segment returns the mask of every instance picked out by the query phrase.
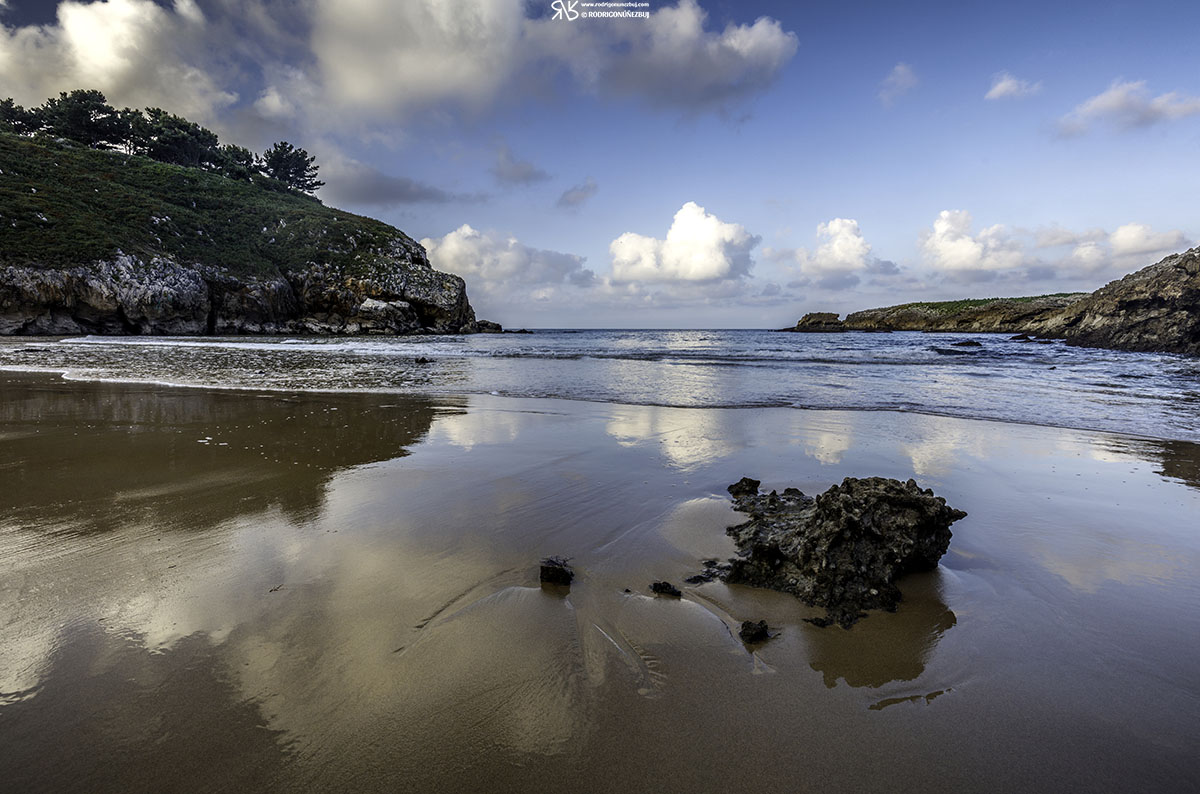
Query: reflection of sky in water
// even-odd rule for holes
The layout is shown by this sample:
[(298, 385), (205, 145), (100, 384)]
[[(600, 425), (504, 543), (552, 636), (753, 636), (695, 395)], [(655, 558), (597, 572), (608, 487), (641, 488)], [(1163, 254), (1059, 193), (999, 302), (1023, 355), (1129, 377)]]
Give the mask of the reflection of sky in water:
[[(0, 366), (66, 371), (74, 377), (287, 389), (368, 390), (432, 393), (490, 393), (671, 406), (791, 406), (815, 408), (888, 409), (1132, 433), (1155, 437), (1200, 440), (1200, 370), (1194, 362), (1176, 356), (1128, 353), (1015, 342), (1002, 336), (953, 334), (789, 334), (748, 331), (585, 331), (465, 337), (184, 339), (90, 338), (60, 341), (0, 340)], [(984, 345), (963, 355), (940, 355), (935, 350), (972, 336)], [(432, 364), (415, 364), (417, 357), (432, 359)]]
[[(925, 711), (907, 727), (917, 739), (991, 724), (1013, 691), (1031, 691), (1068, 715), (1081, 709), (1064, 682), (1083, 666), (1094, 691), (1182, 691), (1189, 685), (1165, 653), (1130, 669), (1122, 628), (1131, 621), (1193, 653), (1200, 541), (1187, 524), (1200, 511), (1200, 490), (1183, 476), (1200, 458), (1193, 446), (1039, 428), (872, 412), (702, 410), (473, 397), (447, 406), (424, 401), (400, 410), (398, 398), (345, 398), (224, 399), (197, 391), (122, 402), (115, 386), (84, 409), (70, 386), (54, 387), (29, 404), (6, 398), (0, 418), (5, 453), (31, 472), (68, 447), (87, 468), (117, 453), (126, 465), (170, 464), (183, 493), (139, 501), (142, 483), (120, 483), (55, 506), (52, 493), (6, 494), (0, 551), (12, 570), (0, 583), (0, 611), (6, 618), (0, 690), (23, 700), (30, 725), (51, 692), (69, 692), (100, 670), (145, 673), (120, 692), (128, 714), (152, 726), (157, 702), (198, 709), (172, 682), (195, 683), (237, 730), (261, 719), (272, 743), (293, 748), (310, 781), (351, 780), (385, 746), (399, 758), (504, 757), (568, 756), (589, 741), (620, 741), (623, 726), (651, 700), (664, 725), (688, 724), (693, 739), (745, 726), (737, 709), (713, 719), (715, 701), (757, 702), (752, 719), (784, 737), (826, 717), (859, 730), (871, 704), (919, 696), (957, 687), (970, 690), (950, 711)], [(916, 478), (971, 514), (959, 524), (942, 571), (907, 582), (900, 612), (875, 615), (851, 631), (814, 629), (800, 620), (812, 612), (780, 595), (706, 584), (697, 598), (673, 603), (645, 595), (649, 580), (692, 573), (728, 510), (721, 488), (745, 474), (801, 484), (877, 474)], [(267, 478), (246, 492), (225, 489), (236, 473), (264, 466), (257, 451), (195, 443), (222, 430), (252, 448), (273, 443), (283, 471), (322, 459), (319, 469)], [(535, 588), (533, 560), (549, 552), (573, 555), (581, 578), (566, 599)], [(996, 662), (977, 650), (993, 642), (1057, 660), (1063, 680), (1032, 675), (1021, 660)], [(730, 622), (764, 616), (782, 635), (751, 655), (727, 631)], [(1178, 724), (1180, 715), (1115, 700), (1109, 717), (1123, 724)], [(62, 532), (22, 520), (39, 509), (18, 499), (42, 499)], [(46, 434), (18, 441), (4, 434), (37, 418)], [(304, 510), (268, 496), (272, 490), (307, 493)], [(95, 511), (119, 514), (122, 521), (96, 521)], [(156, 434), (156, 423), (187, 431)]]

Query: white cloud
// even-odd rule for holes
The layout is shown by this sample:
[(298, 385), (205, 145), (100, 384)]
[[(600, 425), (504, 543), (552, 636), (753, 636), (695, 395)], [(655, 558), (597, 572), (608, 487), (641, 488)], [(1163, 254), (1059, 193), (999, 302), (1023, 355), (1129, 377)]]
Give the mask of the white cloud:
[(964, 280), (980, 280), (988, 278), (996, 271), (1014, 269), (1026, 263), (1026, 256), (1019, 243), (1009, 237), (1004, 226), (996, 225), (984, 229), (977, 234), (972, 233), (972, 216), (966, 210), (945, 210), (940, 212), (931, 229), (922, 234), (921, 246), (926, 262), (936, 270)]
[(170, 10), (150, 0), (109, 0), (105, 2), (62, 2), (57, 7), (57, 23), (50, 26), (0, 27), (0, 74), (4, 75), (5, 94), (24, 104), (38, 104), (59, 92), (84, 87), (100, 89), (112, 104), (138, 107), (159, 106), (202, 123), (213, 123), (219, 110), (235, 102), (236, 94), (221, 89), (214, 79), (205, 48), (206, 21), (204, 15), (192, 0), (178, 0)]
[(1176, 120), (1200, 113), (1200, 97), (1188, 96), (1173, 92), (1152, 96), (1148, 90), (1145, 81), (1125, 81), (1117, 80), (1104, 92), (1086, 100), (1060, 119), (1059, 132), (1065, 135), (1075, 135), (1085, 133), (1094, 122), (1108, 122), (1125, 129), (1149, 126), (1160, 122)]
[(790, 249), (767, 249), (763, 252), (775, 262), (782, 264), (791, 272), (798, 272), (801, 278), (794, 282), (797, 286), (814, 283), (819, 287), (833, 290), (844, 289), (858, 285), (863, 274), (891, 275), (899, 271), (894, 263), (881, 260), (872, 254), (872, 248), (864, 237), (856, 219), (834, 218), (817, 226), (818, 247), (812, 252), (804, 248)]
[(723, 222), (690, 200), (676, 214), (664, 240), (629, 232), (621, 235), (610, 243), (613, 280), (620, 282), (704, 282), (747, 277), (752, 266), (750, 251), (761, 241), (739, 224)]
[(991, 88), (985, 95), (985, 99), (992, 100), (1007, 98), (1018, 98), (1038, 93), (1042, 87), (1041, 81), (1034, 83), (1018, 78), (1007, 72), (1001, 72), (994, 76)]
[(1089, 283), (1099, 276), (1120, 275), (1150, 264), (1165, 255), (1188, 248), (1188, 238), (1180, 231), (1155, 232), (1151, 227), (1137, 223), (1124, 224), (1111, 233), (1098, 228), (1076, 233), (1057, 225), (1030, 232), (995, 225), (973, 233), (971, 213), (961, 210), (941, 211), (932, 228), (921, 234), (921, 247), (925, 263), (935, 272), (959, 281), (981, 281), (1000, 277), (1019, 280), (1058, 280), (1087, 279)]
[(411, 0), (399, 4), (391, 0), (314, 0), (312, 46), (314, 65), (309, 79), (322, 87), (323, 105), (369, 116), (381, 116), (401, 109), (442, 105), (479, 109), (540, 81), (543, 87), (555, 83), (554, 76), (564, 71), (583, 87), (600, 93), (641, 98), (655, 105), (695, 110), (721, 108), (759, 92), (771, 84), (797, 50), (797, 37), (766, 17), (748, 25), (728, 25), (721, 33), (704, 30), (706, 15), (695, 0), (680, 0), (679, 5), (659, 8), (648, 19), (604, 20), (602, 24), (565, 23), (547, 18), (527, 19), (523, 0)]
[(1113, 253), (1118, 256), (1155, 254), (1159, 253), (1180, 251), (1188, 247), (1187, 239), (1181, 231), (1177, 230), (1161, 233), (1156, 233), (1147, 225), (1136, 223), (1129, 223), (1119, 227), (1110, 235), (1109, 240)]
[(437, 269), (463, 276), (470, 286), (481, 292), (510, 291), (516, 286), (522, 287), (569, 284), (577, 286), (589, 286), (595, 281), (594, 272), (583, 267), (584, 258), (573, 254), (529, 247), (514, 237), (479, 231), (464, 223), (458, 228), (440, 238), (425, 238), (420, 241), (427, 251), (430, 262)]
[(890, 107), (901, 97), (917, 86), (919, 81), (913, 68), (907, 63), (901, 62), (896, 64), (887, 76), (882, 82), (878, 93), (878, 97), (884, 106)]
[(763, 90), (772, 83), (798, 49), (797, 35), (784, 31), (778, 21), (762, 16), (750, 25), (727, 25), (721, 33), (705, 31), (706, 13), (695, 0), (680, 0), (677, 5), (656, 9), (648, 19), (605, 20), (611, 24), (565, 25), (547, 19), (531, 22), (527, 26), (535, 53), (552, 56), (584, 85), (602, 93), (640, 98), (655, 106), (673, 107), (691, 111), (725, 107)]

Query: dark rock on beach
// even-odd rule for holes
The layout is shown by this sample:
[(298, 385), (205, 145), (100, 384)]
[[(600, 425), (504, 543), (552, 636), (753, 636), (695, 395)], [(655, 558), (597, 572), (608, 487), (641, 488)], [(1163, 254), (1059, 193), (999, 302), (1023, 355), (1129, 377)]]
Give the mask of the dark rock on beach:
[(750, 495), (757, 494), (761, 481), (752, 479), (747, 477), (744, 477), (738, 482), (728, 486), (727, 490), (735, 500)]
[(653, 593), (660, 595), (675, 597), (682, 597), (681, 591), (669, 582), (665, 581), (656, 581), (651, 584), (650, 588)]
[(812, 620), (818, 625), (833, 621), (847, 628), (861, 617), (864, 609), (895, 609), (901, 596), (893, 581), (906, 572), (934, 568), (951, 540), (950, 525), (967, 514), (946, 505), (946, 501), (914, 483), (872, 476), (864, 479), (848, 478), (813, 499), (793, 488), (764, 495), (741, 488), (734, 498), (734, 509), (749, 514), (750, 520), (727, 530), (740, 551), (725, 576), (726, 581), (790, 592), (808, 605), (827, 608), (827, 618)]
[(570, 559), (557, 556), (551, 556), (541, 560), (540, 571), (540, 583), (547, 584), (569, 586), (573, 579), (574, 573), (568, 563)]
[(742, 641), (747, 644), (751, 644), (763, 642), (770, 638), (768, 625), (764, 619), (756, 622), (752, 621), (743, 621), (739, 631), (739, 636)]

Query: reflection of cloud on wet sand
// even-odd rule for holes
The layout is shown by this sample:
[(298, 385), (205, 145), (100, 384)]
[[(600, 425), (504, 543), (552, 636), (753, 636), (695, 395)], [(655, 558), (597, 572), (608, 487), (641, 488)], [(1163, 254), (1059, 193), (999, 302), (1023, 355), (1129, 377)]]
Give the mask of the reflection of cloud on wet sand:
[(849, 433), (833, 432), (820, 432), (805, 444), (806, 453), (825, 465), (834, 465), (840, 463), (843, 455), (851, 446), (854, 438)]
[(730, 438), (731, 426), (721, 421), (721, 413), (716, 411), (679, 408), (622, 406), (614, 408), (613, 416), (606, 425), (607, 433), (623, 446), (655, 444), (668, 463), (674, 468), (685, 471), (709, 464), (732, 453), (743, 444)]
[(1164, 582), (1175, 578), (1191, 564), (1169, 548), (1137, 538), (1125, 537), (1087, 527), (1046, 540), (1035, 538), (1030, 542), (1030, 552), (1045, 569), (1063, 578), (1073, 588), (1084, 593), (1095, 593), (1108, 582), (1126, 585)]
[(528, 418), (518, 412), (502, 410), (474, 410), (460, 414), (439, 416), (429, 431), (429, 439), (436, 441), (445, 441), (468, 451), (477, 446), (505, 444), (516, 440)]

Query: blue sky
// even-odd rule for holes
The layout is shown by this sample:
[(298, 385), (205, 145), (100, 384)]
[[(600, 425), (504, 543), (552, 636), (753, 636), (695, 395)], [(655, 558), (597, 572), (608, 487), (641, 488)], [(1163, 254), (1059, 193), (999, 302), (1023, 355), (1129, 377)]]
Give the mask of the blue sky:
[(648, 2), (646, 19), (553, 19), (550, 1), (388, 0), (116, 0), (53, 4), (0, 0), (0, 93), (34, 105), (58, 90), (99, 87), (115, 105), (159, 105), (207, 124), (228, 140), (259, 149), (284, 138), (318, 155), (327, 203), (389, 221), (426, 244), (435, 267), (463, 274), (479, 314), (512, 326), (777, 327), (815, 310), (845, 311), (910, 300), (1088, 290), (1194, 243), (1200, 235), (1193, 197), (1200, 142), (1200, 54), (1191, 32), (1200, 28), (1200, 3), (924, 3)]

